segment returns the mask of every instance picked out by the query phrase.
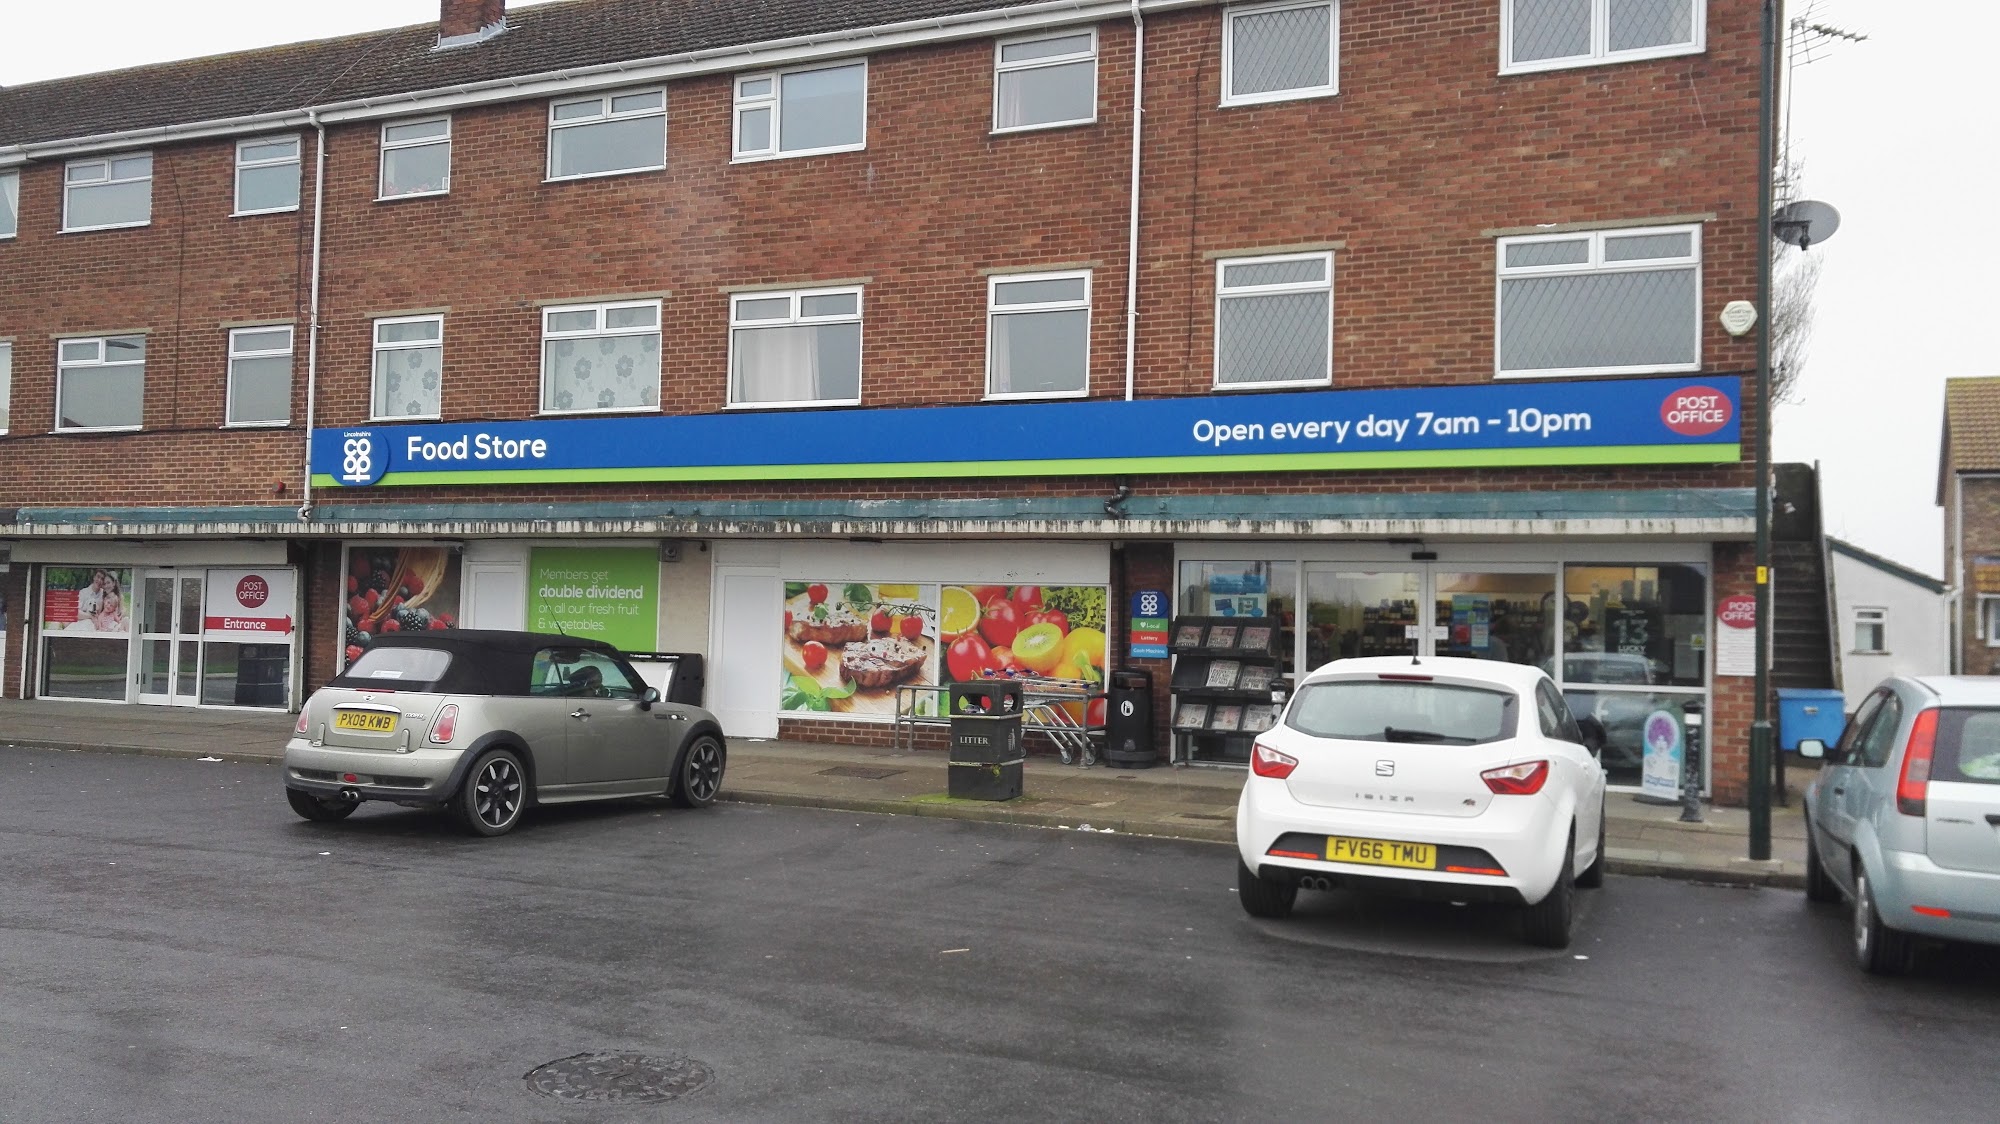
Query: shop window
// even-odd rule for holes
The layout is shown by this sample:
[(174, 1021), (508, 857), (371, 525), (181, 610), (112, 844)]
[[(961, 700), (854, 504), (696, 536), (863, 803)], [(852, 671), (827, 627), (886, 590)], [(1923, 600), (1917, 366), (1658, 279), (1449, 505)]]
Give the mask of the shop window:
[(58, 431), (135, 430), (142, 426), (147, 337), (140, 335), (64, 339), (58, 342), (59, 361), (56, 410)]
[(1090, 298), (1090, 272), (992, 277), (989, 282), (988, 396), (997, 398), (1083, 395), (1088, 385)]
[(241, 141), (236, 149), (235, 214), (242, 215), (295, 211), (299, 206), (301, 153), (300, 140), (295, 136)]
[(735, 84), (735, 159), (739, 161), (856, 150), (865, 147), (866, 62), (738, 77)]
[(1979, 601), (1980, 635), (1989, 647), (2000, 647), (2000, 597), (1980, 596)]
[(124, 701), (126, 694), (130, 650), (133, 574), (130, 569), (78, 566), (49, 566), (43, 572), (41, 626), (43, 634), (40, 693), (46, 697)]
[(550, 179), (576, 178), (662, 169), (665, 165), (666, 129), (666, 97), (664, 89), (657, 89), (551, 102), (550, 110), (548, 175)]
[(860, 395), (862, 310), (860, 288), (781, 292), (763, 292), (735, 295), (731, 302), (730, 405), (735, 406), (818, 406), (859, 404)]
[(1886, 653), (1886, 627), (1887, 609), (1878, 607), (1857, 607), (1854, 612), (1854, 629), (1853, 650), (1857, 653)]
[(1328, 253), (1219, 260), (1217, 278), (1215, 385), (1220, 389), (1327, 385), (1331, 380), (1331, 337), (1332, 255)]
[(379, 199), (386, 199), (448, 193), (450, 184), (451, 120), (448, 116), (423, 120), (383, 125), (381, 136)]
[(658, 406), (661, 365), (661, 303), (656, 300), (545, 308), (544, 312), (542, 406), (544, 414), (654, 409)]
[(441, 412), (442, 315), (380, 319), (374, 323), (374, 341), (372, 411), (375, 420), (412, 419), (436, 419)]
[(1337, 94), (1337, 4), (1323, 0), (1313, 2), (1246, 5), (1226, 10), (1223, 59), (1224, 105), (1247, 104)]
[(227, 405), (226, 424), (247, 426), (287, 424), (290, 415), (293, 348), (293, 329), (289, 326), (234, 329), (229, 334)]
[(149, 225), (151, 212), (152, 162), (150, 152), (123, 156), (74, 160), (66, 165), (63, 230), (67, 232)]
[(1629, 686), (1701, 687), (1704, 683), (1709, 619), (1704, 568), (1694, 565), (1631, 566), (1580, 564), (1565, 567), (1563, 590), (1564, 667), (1559, 678), (1565, 683), (1590, 683)]
[(1516, 73), (1694, 53), (1703, 50), (1706, 0), (1502, 0), (1501, 73)]
[(0, 342), (0, 436), (5, 434), (9, 431), (12, 363), (12, 344), (8, 342)]
[(1700, 363), (1700, 229), (1698, 225), (1502, 238), (1498, 245), (1499, 328), (1496, 343), (1497, 374), (1502, 377), (1621, 374), (1698, 370)]
[(996, 45), (994, 128), (995, 132), (1087, 123), (1096, 119), (1097, 48), (1094, 28), (1079, 33), (1004, 41)]
[(18, 230), (18, 204), (19, 172), (0, 172), (0, 239), (14, 238)]

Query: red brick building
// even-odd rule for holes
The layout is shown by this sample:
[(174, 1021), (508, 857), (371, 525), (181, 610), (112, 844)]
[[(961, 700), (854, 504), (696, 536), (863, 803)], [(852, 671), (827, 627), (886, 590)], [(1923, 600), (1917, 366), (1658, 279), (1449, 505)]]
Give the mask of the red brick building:
[[(1611, 729), (1613, 780), (1639, 785), (1649, 719), (1705, 704), (1715, 736), (1711, 789), (1725, 802), (1743, 795), (1751, 680), (1717, 608), (1750, 587), (1754, 344), (1716, 327), (1724, 303), (1756, 297), (1759, 5), (1743, 0), (1545, 6), (1524, 0), (1036, 3), (942, 0), (740, 6), (585, 0), (503, 13), (499, 0), (445, 0), (442, 24), (0, 89), (0, 548), (8, 551), (4, 694), (144, 703), (291, 707), (380, 630), (452, 625), (580, 629), (632, 648), (705, 654), (709, 701), (732, 734), (877, 741), (953, 676), (1004, 665), (1092, 681), (1119, 667), (1152, 671), (1160, 754), (1239, 761), (1286, 675), (1346, 653), (1468, 654), (1542, 664)], [(1213, 690), (1131, 635), (1132, 595), (1156, 590), (1171, 616), (1263, 618), (1276, 682)]]

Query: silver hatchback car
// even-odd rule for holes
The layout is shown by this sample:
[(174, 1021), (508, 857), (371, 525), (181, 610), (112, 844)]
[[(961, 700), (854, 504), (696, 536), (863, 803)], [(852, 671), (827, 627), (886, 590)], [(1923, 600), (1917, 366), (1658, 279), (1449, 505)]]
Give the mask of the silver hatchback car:
[(1888, 679), (1864, 700), (1831, 753), (1811, 741), (1800, 746), (1804, 757), (1825, 756), (1825, 764), (1804, 795), (1808, 835), (1806, 893), (1811, 901), (1832, 902), (1845, 897), (1853, 902), (1853, 950), (1860, 967), (1872, 973), (1895, 973), (1911, 968), (1919, 939), (1938, 938), (2000, 945), (2000, 678), (1937, 676)]
[(284, 752), (284, 780), (290, 805), (300, 816), (318, 823), (344, 819), (368, 799), (447, 810), (475, 835), (495, 836), (513, 829), (528, 805), (662, 794), (687, 807), (703, 807), (716, 800), (726, 762), (725, 738), (715, 716), (700, 707), (663, 700), (616, 649), (597, 641), (543, 634), (466, 630), (381, 635), (344, 673), (310, 696)]

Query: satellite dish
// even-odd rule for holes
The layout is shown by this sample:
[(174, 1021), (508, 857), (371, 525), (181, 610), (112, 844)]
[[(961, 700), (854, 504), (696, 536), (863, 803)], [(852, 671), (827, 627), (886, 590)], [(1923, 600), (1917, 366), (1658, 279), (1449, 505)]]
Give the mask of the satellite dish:
[(1773, 235), (1780, 240), (1803, 249), (1824, 242), (1839, 229), (1840, 217), (1835, 208), (1825, 203), (1811, 200), (1800, 200), (1783, 206), (1773, 217)]

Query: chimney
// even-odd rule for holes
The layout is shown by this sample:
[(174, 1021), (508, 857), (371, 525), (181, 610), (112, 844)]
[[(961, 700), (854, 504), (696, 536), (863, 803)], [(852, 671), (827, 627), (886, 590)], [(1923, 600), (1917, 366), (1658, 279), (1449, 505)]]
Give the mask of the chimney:
[(505, 30), (505, 0), (441, 0), (438, 47), (445, 48), (472, 44), (494, 36)]

